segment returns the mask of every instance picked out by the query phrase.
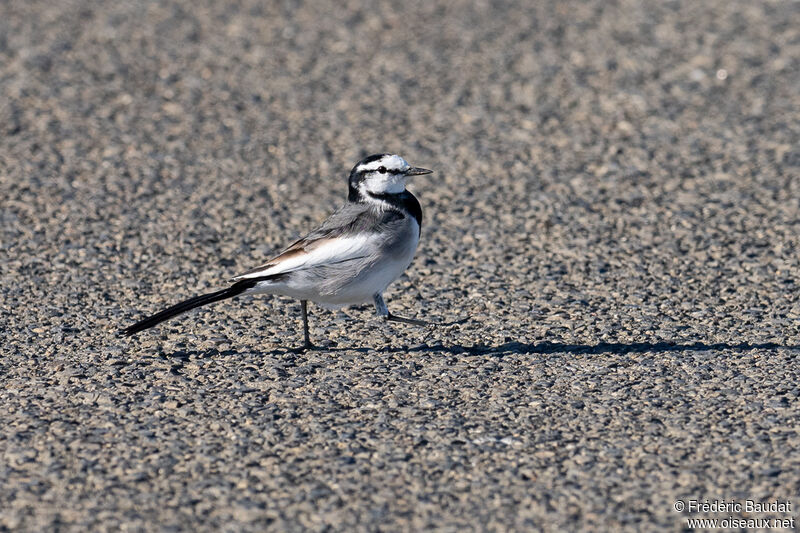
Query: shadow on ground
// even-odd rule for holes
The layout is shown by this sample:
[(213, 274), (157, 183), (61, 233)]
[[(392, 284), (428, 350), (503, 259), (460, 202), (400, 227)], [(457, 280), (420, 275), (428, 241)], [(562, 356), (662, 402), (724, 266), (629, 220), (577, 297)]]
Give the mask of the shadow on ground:
[(794, 345), (784, 345), (772, 342), (766, 343), (714, 343), (696, 342), (683, 344), (672, 341), (657, 341), (653, 342), (580, 344), (542, 342), (534, 344), (514, 342), (510, 342), (497, 346), (475, 346), (471, 347), (438, 345), (414, 347), (407, 351), (443, 351), (451, 353), (465, 353), (477, 355), (483, 354), (522, 353), (538, 354), (561, 353), (586, 353), (591, 354), (610, 353), (615, 354), (652, 352), (656, 353), (690, 351), (696, 352), (703, 351), (734, 351), (741, 352), (755, 350), (768, 350), (779, 349), (800, 350), (800, 346)]
[[(542, 354), (561, 353), (584, 354), (603, 354), (647, 353), (723, 351), (745, 352), (755, 350), (775, 350), (779, 349), (800, 351), (800, 345), (786, 345), (774, 342), (760, 343), (706, 343), (700, 341), (682, 344), (672, 341), (659, 340), (653, 342), (619, 343), (577, 344), (551, 342), (529, 343), (510, 342), (495, 346), (480, 345), (470, 346), (434, 344), (425, 344), (404, 348), (383, 348), (375, 349), (367, 347), (318, 347), (319, 352), (339, 352), (352, 351), (364, 353), (375, 351), (388, 353), (413, 352), (477, 355), (502, 355), (511, 353), (524, 354)], [(181, 351), (162, 355), (162, 357), (185, 360), (195, 357), (204, 358), (220, 354), (227, 355), (234, 354), (235, 350), (220, 351), (212, 349), (201, 351)], [(262, 355), (283, 355), (289, 353), (302, 353), (302, 349), (280, 348), (266, 352)]]

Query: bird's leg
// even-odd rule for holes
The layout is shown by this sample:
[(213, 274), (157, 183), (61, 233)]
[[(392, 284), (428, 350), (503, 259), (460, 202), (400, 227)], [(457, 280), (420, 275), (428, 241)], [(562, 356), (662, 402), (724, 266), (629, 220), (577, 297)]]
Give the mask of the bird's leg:
[(417, 319), (411, 319), (398, 316), (391, 313), (390, 314), (381, 293), (378, 293), (373, 296), (377, 314), (382, 317), (387, 321), (391, 321), (409, 324), (421, 326), (434, 326), (439, 324)]
[(313, 349), (314, 347), (310, 340), (308, 320), (307, 300), (301, 300), (301, 308), (302, 312), (303, 324), (304, 342), (303, 349)]
[(373, 297), (374, 305), (378, 316), (385, 318), (389, 315), (389, 312), (381, 293), (376, 293)]

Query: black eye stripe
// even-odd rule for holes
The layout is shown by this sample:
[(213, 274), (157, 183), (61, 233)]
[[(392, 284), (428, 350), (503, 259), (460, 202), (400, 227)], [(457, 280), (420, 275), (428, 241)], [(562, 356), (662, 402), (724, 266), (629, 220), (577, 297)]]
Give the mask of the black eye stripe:
[(376, 169), (366, 169), (360, 170), (360, 173), (367, 174), (365, 173), (375, 172), (393, 174), (403, 174), (405, 170), (397, 169), (388, 169), (382, 166)]

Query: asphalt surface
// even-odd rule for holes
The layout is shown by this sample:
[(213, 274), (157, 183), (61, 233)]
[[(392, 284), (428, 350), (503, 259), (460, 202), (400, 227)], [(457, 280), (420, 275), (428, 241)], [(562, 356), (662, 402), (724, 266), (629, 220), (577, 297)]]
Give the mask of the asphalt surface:
[[(40, 531), (483, 530), (683, 530), (691, 514), (674, 511), (675, 500), (793, 500), (800, 507), (800, 256), (800, 2), (615, 2), (425, 2), (360, 4), (356, 2), (92, 2), (11, 0), (0, 4), (0, 530)], [(393, 152), (437, 172), (410, 185), (425, 210), (421, 244), (411, 269), (387, 293), (388, 308), (398, 314), (462, 323), (438, 329), (382, 324), (367, 304), (335, 312), (312, 307), (312, 335), (325, 349), (307, 354), (289, 350), (302, 342), (298, 302), (276, 297), (235, 299), (182, 317), (132, 339), (118, 338), (116, 330), (183, 298), (224, 286), (226, 279), (257, 264), (323, 219), (345, 196), (345, 177), (357, 159), (374, 152)]]

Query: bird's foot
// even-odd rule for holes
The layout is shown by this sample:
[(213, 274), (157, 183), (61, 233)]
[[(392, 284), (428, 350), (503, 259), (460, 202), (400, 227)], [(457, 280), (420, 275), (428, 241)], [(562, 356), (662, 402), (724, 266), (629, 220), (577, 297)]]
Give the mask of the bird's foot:
[(302, 354), (308, 351), (313, 351), (319, 348), (311, 342), (306, 342), (301, 346), (293, 348), (289, 348), (288, 351), (292, 353)]
[(439, 326), (442, 324), (416, 319), (406, 318), (389, 313), (385, 317), (384, 315), (384, 320), (397, 322), (420, 326)]
[(391, 321), (420, 326), (445, 327), (462, 324), (468, 321), (469, 317), (463, 318), (448, 322), (434, 322), (417, 319), (406, 318), (389, 313), (387, 316), (383, 316), (385, 321)]

